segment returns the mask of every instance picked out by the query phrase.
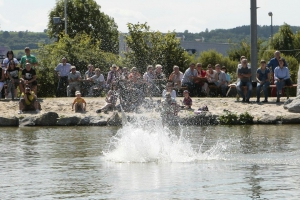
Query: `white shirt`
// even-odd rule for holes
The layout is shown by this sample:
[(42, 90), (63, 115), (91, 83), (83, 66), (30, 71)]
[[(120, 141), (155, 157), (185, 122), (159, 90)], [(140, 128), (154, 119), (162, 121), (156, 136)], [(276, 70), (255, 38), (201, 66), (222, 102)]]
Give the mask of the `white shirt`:
[(100, 76), (94, 75), (90, 78), (93, 79), (94, 83), (98, 83), (105, 82), (104, 76), (102, 74), (98, 75)]
[[(171, 93), (171, 97), (174, 101), (176, 98), (176, 91), (174, 90), (173, 89)], [(164, 89), (162, 95), (163, 98), (166, 99), (166, 95), (167, 91), (168, 90)]]
[(70, 63), (66, 63), (66, 65), (63, 65), (63, 63), (59, 63), (55, 69), (56, 72), (59, 72), (61, 77), (68, 76), (70, 72), (71, 68), (71, 64)]
[[(7, 58), (6, 57), (3, 61), (3, 67), (2, 67), (5, 71), (7, 68), (9, 63), (9, 59)], [(19, 62), (16, 58), (13, 58), (13, 60), (16, 66), (20, 63)]]

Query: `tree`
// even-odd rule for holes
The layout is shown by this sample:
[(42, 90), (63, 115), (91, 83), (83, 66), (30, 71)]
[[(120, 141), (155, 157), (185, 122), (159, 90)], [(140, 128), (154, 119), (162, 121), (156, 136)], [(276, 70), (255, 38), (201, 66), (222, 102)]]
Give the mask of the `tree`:
[(273, 40), (273, 45), (274, 49), (281, 50), (279, 51), (284, 52), (285, 55), (291, 55), (291, 56), (295, 55), (294, 46), (294, 36), (293, 32), (291, 28), (288, 24), (284, 23), (284, 25), (280, 27), (278, 32), (274, 35)]
[[(100, 48), (107, 52), (118, 53), (119, 48), (117, 43), (119, 43), (117, 25), (112, 18), (100, 11), (100, 6), (93, 0), (67, 0), (67, 12), (69, 13), (67, 19), (67, 32), (69, 37), (73, 38), (79, 33), (85, 32), (91, 37), (94, 42), (97, 40), (101, 40), (101, 44)], [(57, 25), (53, 23), (53, 17), (60, 17), (62, 20), (64, 17), (64, 0), (58, 0), (55, 7), (49, 14), (48, 29), (48, 33), (51, 38), (55, 37), (56, 34), (58, 34), (59, 39), (63, 36), (62, 32), (63, 33), (65, 29), (65, 24), (63, 23)]]
[(151, 65), (160, 64), (164, 67), (164, 71), (167, 75), (171, 73), (174, 65), (178, 65), (182, 71), (187, 68), (189, 63), (189, 57), (187, 53), (180, 45), (180, 41), (176, 38), (176, 34), (174, 32), (165, 34), (158, 32), (150, 31), (150, 27), (146, 24), (132, 24), (127, 24), (129, 31), (128, 35), (125, 38), (127, 44), (130, 49), (129, 52), (125, 53), (126, 60), (129, 66), (134, 66), (138, 68), (140, 72), (145, 71), (147, 65)]
[(10, 37), (10, 33), (8, 31), (4, 31), (3, 34), (3, 38), (7, 39), (8, 38)]
[(54, 96), (57, 83), (57, 79), (54, 75), (54, 69), (61, 60), (62, 57), (67, 57), (69, 63), (76, 66), (77, 71), (80, 71), (83, 75), (87, 68), (87, 64), (92, 63), (95, 67), (99, 67), (104, 72), (108, 71), (112, 63), (118, 64), (118, 56), (112, 53), (105, 52), (100, 49), (100, 40), (94, 40), (86, 33), (76, 35), (74, 38), (70, 38), (68, 35), (63, 35), (59, 41), (55, 43), (47, 45), (41, 45), (38, 50), (38, 54), (39, 65), (40, 65), (37, 69), (37, 76), (41, 85), (40, 88), (39, 96)]

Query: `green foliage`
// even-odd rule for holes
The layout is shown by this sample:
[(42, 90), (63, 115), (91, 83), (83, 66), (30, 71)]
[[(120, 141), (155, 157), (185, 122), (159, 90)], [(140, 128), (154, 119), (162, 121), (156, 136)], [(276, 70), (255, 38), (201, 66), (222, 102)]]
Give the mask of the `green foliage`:
[(220, 116), (219, 118), (220, 124), (227, 125), (233, 125), (238, 123), (238, 115), (235, 113), (233, 113), (229, 111), (225, 111), (224, 110), (225, 114)]
[(163, 34), (159, 32), (150, 31), (150, 27), (146, 24), (133, 24), (129, 23), (127, 24), (129, 31), (128, 35), (125, 38), (127, 44), (131, 51), (125, 53), (127, 67), (137, 67), (140, 72), (144, 72), (147, 65), (151, 65), (160, 64), (164, 67), (164, 71), (167, 75), (171, 73), (174, 65), (178, 65), (181, 70), (186, 69), (188, 66), (190, 58), (188, 55), (180, 45), (180, 41), (176, 37), (175, 33), (171, 33)]
[(228, 72), (230, 73), (232, 82), (233, 81), (236, 80), (236, 70), (238, 63), (237, 61), (230, 60), (230, 58), (228, 57), (223, 57), (223, 55), (219, 53), (215, 50), (207, 50), (209, 51), (202, 52), (200, 56), (196, 59), (196, 62), (198, 62), (202, 63), (204, 69), (205, 67), (205, 70), (208, 64), (212, 64), (214, 66), (215, 64), (219, 64), (222, 66), (226, 66)]
[[(206, 27), (206, 29), (198, 33), (192, 33), (187, 30), (184, 32), (180, 32), (176, 33), (177, 37), (182, 37), (184, 34), (186, 42), (187, 41), (195, 41), (195, 39), (200, 39), (205, 38), (203, 39), (205, 40), (201, 42), (220, 43), (240, 43), (241, 41), (245, 41), (249, 43), (250, 43), (250, 25), (244, 25), (246, 26), (242, 26), (229, 29), (219, 29), (211, 30), (209, 31)], [(270, 37), (271, 31), (271, 27), (269, 26), (259, 26), (258, 24), (257, 29), (257, 37), (265, 41), (269, 39)], [(295, 33), (300, 30), (300, 26), (291, 26), (292, 31)], [(274, 26), (273, 24), (273, 29), (274, 33), (278, 32), (280, 26)]]
[[(22, 54), (20, 55), (24, 55), (24, 48), (28, 46), (32, 49), (37, 49), (38, 47), (38, 43), (42, 43), (47, 44), (51, 43), (51, 41), (45, 33), (38, 33), (30, 32), (24, 31), (26, 32), (21, 31), (17, 32), (9, 31), (11, 32), (4, 31), (0, 31), (0, 40), (1, 46), (5, 46), (14, 51), (16, 57), (17, 55), (14, 50), (22, 50)], [(9, 35), (10, 36), (5, 36), (5, 35)]]
[(290, 75), (291, 79), (294, 83), (297, 83), (297, 77), (298, 73), (299, 63), (296, 58), (292, 57), (293, 56), (288, 56), (282, 55), (282, 58), (283, 56), (288, 64), (288, 67), (290, 71)]
[[(69, 37), (73, 38), (80, 33), (87, 33), (91, 37), (94, 42), (101, 39), (100, 49), (107, 52), (118, 53), (119, 48), (118, 43), (118, 34), (117, 25), (113, 18), (112, 18), (100, 11), (100, 6), (93, 0), (67, 0), (68, 15), (67, 20), (67, 32)], [(63, 35), (65, 28), (65, 24), (63, 23), (57, 25), (53, 23), (53, 17), (60, 17), (62, 20), (64, 17), (64, 0), (58, 0), (55, 7), (51, 11), (49, 14), (48, 23), (48, 33), (51, 39), (57, 34), (60, 39)]]
[(240, 113), (242, 114), (238, 115), (227, 110), (224, 110), (225, 114), (220, 116), (219, 118), (220, 124), (227, 125), (245, 124), (253, 124), (253, 118), (255, 117), (251, 116), (248, 112)]
[(230, 48), (227, 52), (228, 55), (231, 60), (240, 61), (240, 57), (243, 56), (245, 56), (249, 61), (250, 59), (250, 54), (251, 50), (250, 48), (250, 44), (245, 41), (241, 41), (240, 43), (231, 44)]
[(245, 113), (241, 113), (239, 116), (239, 122), (242, 124), (253, 124), (253, 118), (255, 118), (246, 111)]
[(294, 49), (294, 35), (292, 31), (290, 26), (288, 24), (284, 23), (284, 25), (280, 27), (278, 32), (274, 35), (273, 40), (273, 42), (272, 46), (275, 47), (273, 48), (279, 50), (285, 54), (286, 55), (291, 55), (291, 56), (295, 54)]
[(54, 69), (61, 60), (62, 57), (67, 57), (69, 63), (76, 66), (77, 71), (81, 71), (82, 76), (87, 69), (87, 64), (92, 63), (95, 67), (99, 67), (103, 72), (108, 72), (112, 63), (118, 64), (118, 58), (115, 54), (104, 52), (100, 49), (100, 40), (93, 40), (88, 34), (82, 33), (84, 34), (79, 34), (72, 38), (67, 35), (63, 35), (63, 37), (57, 42), (53, 44), (47, 45), (41, 45), (38, 51), (38, 55), (39, 67), (37, 67), (37, 76), (41, 85), (39, 88), (39, 96), (54, 96), (57, 83), (57, 77), (54, 76)]

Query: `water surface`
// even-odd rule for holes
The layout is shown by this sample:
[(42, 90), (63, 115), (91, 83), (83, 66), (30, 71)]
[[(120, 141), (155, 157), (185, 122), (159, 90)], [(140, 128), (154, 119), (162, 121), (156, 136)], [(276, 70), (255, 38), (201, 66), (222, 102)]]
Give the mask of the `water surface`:
[(168, 129), (156, 124), (142, 126), (130, 125), (122, 128), (106, 127), (91, 127), (7, 128), (1, 128), (0, 135), (0, 199), (300, 199), (300, 155), (300, 142), (299, 125), (256, 126), (240, 126), (182, 127)]

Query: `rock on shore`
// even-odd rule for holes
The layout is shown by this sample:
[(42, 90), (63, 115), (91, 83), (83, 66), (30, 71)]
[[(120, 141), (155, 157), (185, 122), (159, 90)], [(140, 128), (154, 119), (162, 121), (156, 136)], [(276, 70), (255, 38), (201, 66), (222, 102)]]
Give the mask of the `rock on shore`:
[[(104, 98), (99, 97), (95, 98), (89, 97), (84, 98), (87, 103), (87, 108), (85, 113), (74, 113), (71, 109), (71, 105), (73, 101), (74, 97), (70, 98), (45, 98), (39, 99), (43, 110), (37, 114), (34, 112), (29, 112), (21, 114), (17, 114), (18, 110), (18, 101), (12, 101), (0, 100), (2, 111), (0, 115), (0, 126), (107, 126), (105, 125), (116, 126), (121, 125), (122, 121), (121, 113), (118, 113), (117, 111), (105, 113), (96, 113), (95, 111), (105, 105)], [(224, 111), (229, 111), (233, 113), (239, 114), (247, 112), (253, 117), (253, 124), (296, 124), (300, 123), (300, 98), (290, 98), (294, 101), (284, 104), (284, 98), (281, 98), (282, 102), (276, 103), (276, 98), (269, 98), (269, 103), (256, 103), (253, 98), (250, 103), (245, 103), (239, 102), (234, 98), (202, 98), (194, 97), (192, 109), (197, 110), (205, 105), (209, 108), (209, 112), (204, 112), (197, 115), (193, 110), (183, 110), (179, 112), (179, 123), (185, 125), (202, 125), (219, 124), (219, 116), (224, 115)], [(131, 119), (140, 117), (160, 120), (160, 113), (152, 109), (142, 109), (135, 113), (126, 113), (126, 116)], [(154, 102), (161, 99), (159, 97), (154, 98)], [(182, 99), (182, 97), (178, 97), (177, 102)]]

